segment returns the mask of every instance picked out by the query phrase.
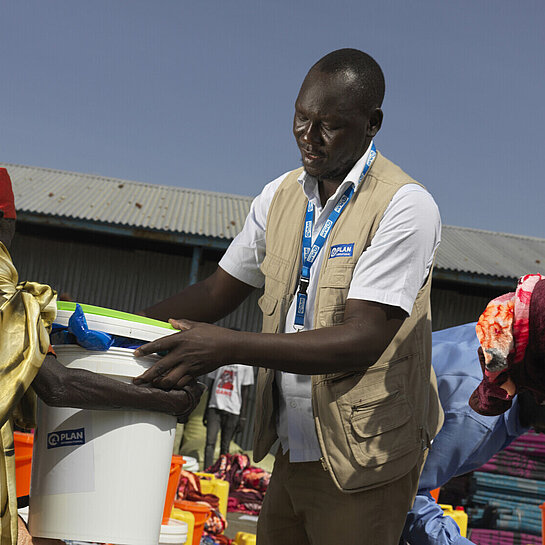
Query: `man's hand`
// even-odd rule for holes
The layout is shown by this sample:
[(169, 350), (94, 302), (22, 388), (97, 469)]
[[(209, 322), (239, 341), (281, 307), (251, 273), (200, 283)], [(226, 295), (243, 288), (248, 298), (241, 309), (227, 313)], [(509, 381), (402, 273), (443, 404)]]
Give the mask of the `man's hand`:
[(171, 319), (169, 324), (182, 331), (143, 345), (134, 352), (135, 357), (139, 357), (155, 353), (167, 352), (156, 364), (134, 380), (135, 384), (149, 383), (163, 389), (181, 389), (194, 378), (210, 372), (232, 361), (230, 356), (234, 345), (235, 337), (239, 332), (205, 323), (186, 320), (175, 320)]

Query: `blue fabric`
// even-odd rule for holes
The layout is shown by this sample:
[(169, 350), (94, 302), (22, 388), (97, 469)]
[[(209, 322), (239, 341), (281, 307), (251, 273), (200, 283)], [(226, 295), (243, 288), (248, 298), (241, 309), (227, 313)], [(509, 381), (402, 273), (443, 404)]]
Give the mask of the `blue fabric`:
[(517, 437), (528, 430), (520, 426), (518, 415), (518, 404), (515, 400), (510, 410), (498, 416), (490, 417), (479, 415), (467, 405), (470, 395), (482, 380), (482, 373), (477, 353), (479, 344), (475, 331), (475, 322), (432, 333), (432, 364), (436, 374), (440, 399), (445, 415), (444, 425), (434, 440), (421, 476), (418, 491), (413, 508), (409, 511), (402, 537), (412, 545), (459, 545), (472, 543), (460, 535), (459, 528), (450, 517), (443, 516), (442, 510), (428, 492), (441, 486), (454, 477), (475, 470), (488, 461), (493, 455), (506, 447)]
[(51, 336), (51, 343), (60, 345), (65, 344), (77, 344), (89, 350), (100, 351), (107, 351), (111, 346), (131, 349), (135, 349), (148, 342), (116, 335), (108, 334), (104, 332), (95, 330), (89, 330), (84, 312), (78, 303), (76, 307), (69, 319), (68, 326), (64, 326), (53, 322)]
[(87, 322), (83, 311), (80, 305), (76, 304), (75, 310), (69, 319), (68, 326), (68, 331), (75, 336), (79, 345), (89, 350), (106, 351), (112, 346), (113, 340), (110, 335), (100, 331), (95, 331), (88, 328)]

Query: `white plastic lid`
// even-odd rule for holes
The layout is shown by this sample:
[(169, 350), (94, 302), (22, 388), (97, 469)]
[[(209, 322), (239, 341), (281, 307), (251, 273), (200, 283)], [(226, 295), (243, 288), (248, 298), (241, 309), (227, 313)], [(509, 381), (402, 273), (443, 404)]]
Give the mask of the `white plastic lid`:
[(193, 457), (182, 454), (183, 457), (185, 462), (183, 466), (182, 467), (183, 470), (188, 471), (195, 472), (199, 470), (199, 464), (197, 459)]
[(161, 525), (161, 528), (159, 540), (159, 544), (184, 544), (187, 539), (188, 526), (186, 522), (174, 519), (169, 519), (168, 525)]
[[(146, 341), (153, 341), (159, 338), (175, 333), (176, 331), (169, 323), (119, 311), (85, 304), (81, 304), (89, 329), (96, 330), (115, 335)], [(68, 322), (76, 307), (76, 303), (68, 302), (57, 302), (58, 311), (55, 322), (66, 327)]]

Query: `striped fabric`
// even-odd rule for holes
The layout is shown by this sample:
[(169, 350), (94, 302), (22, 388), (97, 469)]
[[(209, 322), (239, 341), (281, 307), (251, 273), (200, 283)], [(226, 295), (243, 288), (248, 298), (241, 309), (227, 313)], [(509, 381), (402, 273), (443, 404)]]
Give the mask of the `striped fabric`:
[[(487, 541), (488, 530), (473, 530), (472, 539), (475, 543), (534, 543), (534, 541), (512, 541), (520, 538), (520, 533), (531, 534), (540, 537), (542, 530), (542, 515), (539, 506), (545, 502), (545, 435), (531, 431), (516, 439), (508, 448), (497, 454), (488, 462), (473, 474), (473, 492), (469, 499), (471, 507), (467, 509), (470, 527), (479, 525), (486, 509), (492, 507), (496, 509), (497, 517), (494, 528), (507, 531), (503, 537), (506, 541), (494, 541), (494, 535)], [(484, 536), (480, 542), (473, 539), (473, 535)], [(539, 539), (536, 543), (542, 543)]]
[(477, 545), (541, 545), (542, 543), (541, 538), (533, 535), (515, 532), (494, 530), (475, 529), (471, 531), (470, 539)]

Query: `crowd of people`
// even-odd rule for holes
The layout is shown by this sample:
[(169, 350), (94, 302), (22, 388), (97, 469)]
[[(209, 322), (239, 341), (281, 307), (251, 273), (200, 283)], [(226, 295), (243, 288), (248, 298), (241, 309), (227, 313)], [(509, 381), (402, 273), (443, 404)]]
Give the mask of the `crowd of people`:
[[(203, 393), (196, 378), (208, 376), (211, 394), (205, 416), (208, 428), (204, 466), (211, 465), (218, 430), (222, 428), (221, 451), (225, 452), (235, 429), (247, 418), (247, 392), (253, 381), (252, 367), (258, 368), (253, 453), (257, 463), (278, 443), (274, 467), (258, 520), (257, 539), (260, 545), (346, 544), (397, 545), (403, 539), (410, 543), (464, 543), (452, 522), (444, 519), (430, 500), (429, 490), (485, 461), (528, 427), (542, 428), (541, 402), (545, 399), (541, 366), (545, 356), (545, 278), (537, 274), (523, 277), (516, 292), (493, 302), (496, 318), (489, 313), (475, 326), (461, 330), (448, 331), (432, 346), (430, 291), (434, 260), (442, 236), (439, 209), (428, 191), (378, 150), (375, 139), (382, 125), (385, 82), (382, 69), (370, 55), (355, 49), (337, 49), (311, 66), (296, 97), (293, 130), (303, 166), (271, 180), (253, 202), (245, 224), (209, 277), (142, 311), (145, 316), (170, 322), (178, 332), (139, 347), (134, 356), (162, 354), (156, 364), (128, 385), (87, 372), (66, 369), (57, 362), (47, 334), (55, 317), (55, 291), (46, 285), (19, 281), (8, 251), (14, 230), (15, 211), (8, 173), (2, 170), (0, 269), (1, 320), (0, 415), (2, 429), (0, 517), (1, 545), (17, 544), (18, 523), (13, 472), (13, 424), (31, 427), (34, 392), (50, 405), (103, 409), (112, 406), (161, 411), (186, 419)], [(264, 290), (259, 302), (263, 315), (263, 331), (257, 334), (214, 326), (259, 288)], [(475, 449), (463, 450), (457, 436), (473, 433)], [(32, 538), (19, 522), (19, 541)]]

